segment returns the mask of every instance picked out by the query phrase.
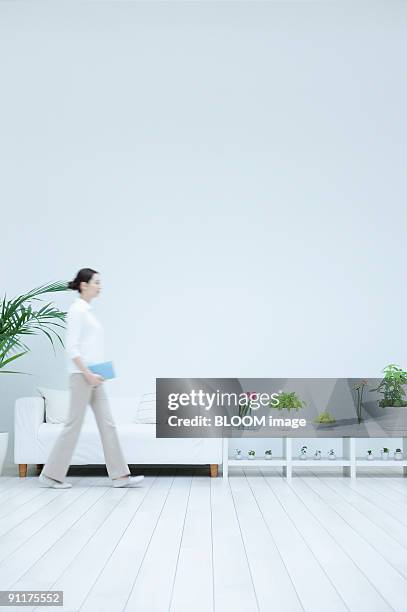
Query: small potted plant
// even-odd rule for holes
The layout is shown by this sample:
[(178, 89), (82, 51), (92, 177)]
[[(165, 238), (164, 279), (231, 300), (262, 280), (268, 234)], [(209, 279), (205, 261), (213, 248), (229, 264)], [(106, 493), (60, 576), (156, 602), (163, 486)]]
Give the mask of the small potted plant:
[(303, 460), (307, 459), (307, 446), (305, 445), (301, 447), (300, 452), (300, 456), (299, 456), (301, 460)]
[(285, 409), (289, 411), (291, 410), (295, 410), (297, 411), (306, 405), (306, 402), (300, 398), (298, 396), (295, 392), (281, 392), (279, 395), (277, 404), (274, 404), (272, 399), (271, 401), (270, 399), (269, 406), (276, 409), (281, 410)]
[(248, 453), (248, 458), (250, 459), (254, 459), (255, 457), (255, 450), (249, 450)]
[(383, 447), (383, 449), (381, 451), (381, 456), (382, 460), (388, 460), (389, 456), (389, 448), (385, 447)]
[(336, 459), (336, 455), (334, 449), (330, 449), (328, 452), (328, 457), (330, 460), (334, 460)]
[(321, 428), (330, 427), (334, 425), (335, 425), (336, 421), (334, 417), (328, 412), (330, 411), (322, 411), (314, 421), (320, 429)]
[(366, 456), (367, 460), (372, 460), (374, 459), (373, 452), (370, 448), (369, 450), (368, 448)]
[(396, 460), (402, 460), (403, 458), (403, 453), (401, 449), (399, 448), (397, 448), (394, 454), (395, 461)]
[(265, 458), (268, 459), (272, 459), (272, 451), (271, 449), (267, 449), (265, 452)]
[(321, 450), (316, 450), (314, 454), (314, 459), (316, 460), (320, 460), (322, 455), (322, 454)]
[(235, 449), (235, 458), (238, 459), (242, 459), (242, 450), (240, 449)]

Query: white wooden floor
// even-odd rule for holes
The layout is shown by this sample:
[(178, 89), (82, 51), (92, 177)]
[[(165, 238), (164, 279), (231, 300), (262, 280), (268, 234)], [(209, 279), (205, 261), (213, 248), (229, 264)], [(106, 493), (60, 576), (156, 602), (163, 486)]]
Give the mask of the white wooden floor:
[(132, 489), (111, 489), (107, 477), (69, 476), (74, 488), (62, 491), (40, 488), (35, 477), (19, 478), (12, 476), (0, 477), (0, 590), (64, 590), (64, 606), (51, 609), (87, 612), (139, 611), (144, 612), (250, 612), (275, 610), (279, 612), (382, 612), (407, 610), (407, 480), (397, 469), (371, 470), (354, 482), (332, 469), (296, 469), (291, 486), (286, 482), (277, 468), (231, 468), (229, 481), (174, 469), (173, 473), (147, 475), (142, 486)]

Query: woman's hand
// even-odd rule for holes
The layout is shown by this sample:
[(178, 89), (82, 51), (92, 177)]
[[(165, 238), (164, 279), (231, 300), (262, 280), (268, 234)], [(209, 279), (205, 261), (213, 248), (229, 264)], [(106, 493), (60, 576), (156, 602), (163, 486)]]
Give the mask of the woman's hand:
[(93, 373), (90, 370), (85, 373), (85, 377), (88, 383), (92, 386), (97, 386), (102, 383), (104, 379), (101, 375)]

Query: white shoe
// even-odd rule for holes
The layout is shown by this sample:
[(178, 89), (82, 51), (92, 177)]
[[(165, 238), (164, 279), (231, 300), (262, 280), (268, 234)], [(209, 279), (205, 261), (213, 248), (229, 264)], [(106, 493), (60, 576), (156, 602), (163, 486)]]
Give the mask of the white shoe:
[(71, 488), (72, 486), (73, 485), (67, 482), (60, 482), (48, 477), (42, 473), (41, 473), (38, 478), (39, 482), (40, 482), (40, 486), (45, 487), (47, 487), (59, 489), (64, 489)]
[(130, 487), (139, 483), (144, 479), (144, 478), (145, 477), (142, 475), (134, 477), (132, 476), (128, 476), (127, 478), (123, 478), (113, 479), (112, 484), (113, 482), (113, 487)]

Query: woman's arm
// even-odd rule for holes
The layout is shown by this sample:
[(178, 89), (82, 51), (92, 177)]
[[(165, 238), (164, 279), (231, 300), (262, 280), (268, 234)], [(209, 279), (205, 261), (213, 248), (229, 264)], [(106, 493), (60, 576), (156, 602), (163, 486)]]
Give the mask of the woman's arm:
[(84, 375), (88, 382), (90, 384), (94, 386), (100, 384), (104, 380), (102, 376), (94, 373), (86, 367), (81, 357), (79, 356), (72, 359)]
[(67, 316), (66, 339), (66, 352), (69, 358), (72, 359), (79, 369), (84, 375), (89, 384), (95, 386), (99, 384), (104, 380), (103, 377), (93, 373), (86, 365), (83, 360), (80, 351), (80, 338), (83, 322), (83, 311), (74, 310), (69, 312)]

